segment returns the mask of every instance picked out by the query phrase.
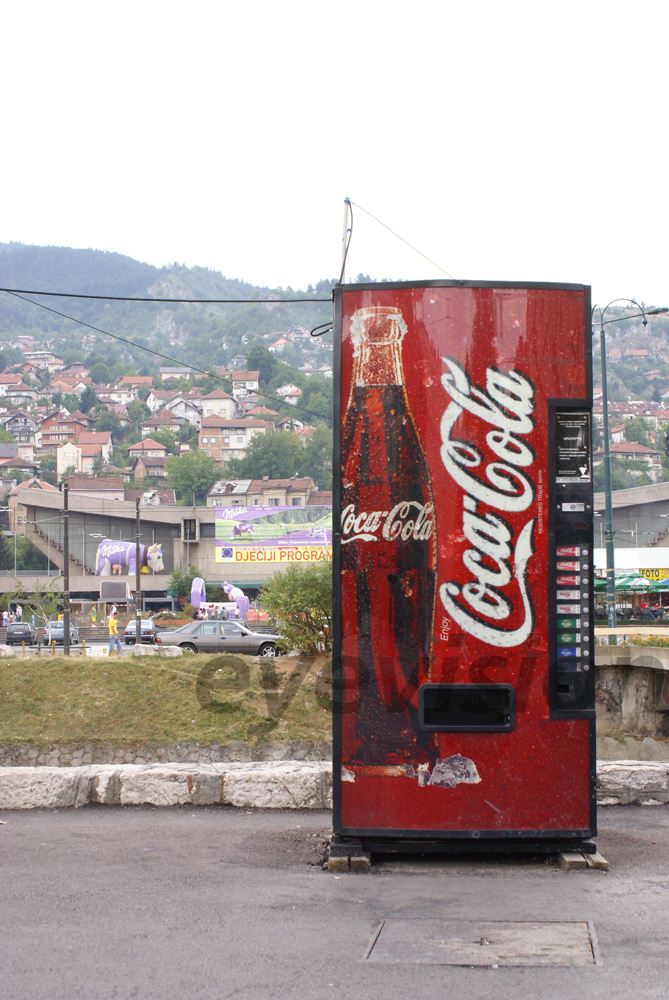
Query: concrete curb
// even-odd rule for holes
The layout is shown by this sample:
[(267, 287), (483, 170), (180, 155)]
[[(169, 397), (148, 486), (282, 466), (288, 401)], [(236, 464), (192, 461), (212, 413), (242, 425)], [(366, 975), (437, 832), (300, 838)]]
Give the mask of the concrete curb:
[[(0, 768), (0, 809), (19, 809), (77, 807), (89, 804), (112, 805), (225, 805), (250, 808), (283, 808), (330, 809), (332, 805), (332, 764), (328, 761), (280, 761), (243, 763), (86, 765), (70, 767), (45, 766)], [(669, 803), (669, 763), (627, 760), (598, 763), (597, 793), (599, 805), (663, 805)]]

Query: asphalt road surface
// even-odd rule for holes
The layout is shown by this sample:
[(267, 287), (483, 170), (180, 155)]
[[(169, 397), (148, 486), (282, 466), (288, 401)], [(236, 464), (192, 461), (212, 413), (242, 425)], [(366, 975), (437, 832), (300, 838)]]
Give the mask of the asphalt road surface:
[[(5, 1000), (225, 1000), (340, 998), (355, 1000), (459, 1000), (666, 999), (669, 995), (669, 810), (663, 807), (601, 809), (598, 848), (611, 863), (610, 872), (564, 872), (541, 860), (378, 860), (370, 874), (334, 876), (321, 869), (323, 842), (331, 824), (328, 812), (241, 811), (230, 808), (169, 809), (89, 807), (80, 810), (3, 812), (0, 830), (0, 996)], [(599, 944), (601, 965), (479, 968), (414, 963), (410, 948), (397, 963), (365, 961), (366, 948), (381, 920), (407, 919), (415, 938), (434, 921), (592, 921)]]

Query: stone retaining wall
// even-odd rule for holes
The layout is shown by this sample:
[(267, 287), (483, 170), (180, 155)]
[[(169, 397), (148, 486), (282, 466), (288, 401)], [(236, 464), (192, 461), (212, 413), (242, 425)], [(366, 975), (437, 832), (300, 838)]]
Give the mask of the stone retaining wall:
[(332, 747), (330, 743), (319, 743), (307, 741), (276, 741), (263, 742), (255, 747), (241, 741), (224, 744), (203, 744), (187, 742), (173, 743), (163, 745), (155, 744), (137, 747), (118, 747), (88, 743), (80, 745), (54, 745), (47, 747), (37, 747), (31, 744), (0, 746), (0, 767), (50, 766), (55, 767), (75, 767), (84, 765), (169, 763), (200, 764), (294, 760), (303, 761), (320, 761), (332, 759)]

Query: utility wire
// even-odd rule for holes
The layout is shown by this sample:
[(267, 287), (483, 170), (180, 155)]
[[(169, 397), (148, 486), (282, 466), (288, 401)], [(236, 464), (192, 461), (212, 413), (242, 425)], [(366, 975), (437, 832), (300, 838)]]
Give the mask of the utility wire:
[(448, 277), (455, 281), (453, 276), (439, 265), (424, 254), (401, 236), (395, 232), (383, 222), (377, 218), (370, 212), (358, 204), (351, 202), (351, 205), (355, 204), (357, 208), (358, 208), (379, 224), (385, 228), (393, 235), (439, 270)]
[(331, 302), (332, 298), (256, 299), (214, 299), (133, 297), (105, 295), (98, 295), (18, 289), (0, 287), (0, 291), (18, 295), (35, 295), (109, 301), (173, 303), (200, 304), (282, 304), (305, 303), (320, 303)]
[[(135, 343), (119, 335), (114, 334), (45, 305), (26, 298), (17, 292), (6, 289), (0, 289), (21, 300), (57, 315), (103, 335), (124, 343), (136, 349), (142, 350), (149, 354), (154, 355), (182, 367), (186, 367), (203, 375), (213, 378), (230, 386), (234, 385), (231, 380), (200, 368), (190, 363), (184, 362), (162, 353)], [(327, 421), (331, 419), (328, 416), (308, 409), (302, 406), (290, 404), (293, 410), (298, 410)], [(255, 394), (274, 403), (283, 402), (280, 398), (273, 397), (258, 390)]]

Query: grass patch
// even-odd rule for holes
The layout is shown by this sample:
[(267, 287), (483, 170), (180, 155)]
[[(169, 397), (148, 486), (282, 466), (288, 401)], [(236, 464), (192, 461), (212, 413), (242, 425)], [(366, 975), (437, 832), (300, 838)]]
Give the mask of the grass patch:
[(0, 659), (0, 743), (37, 745), (94, 743), (128, 747), (184, 741), (206, 744), (266, 739), (327, 741), (331, 735), (331, 714), (328, 707), (329, 691), (319, 674), (327, 663), (323, 656), (310, 663), (292, 657), (266, 661), (244, 656), (198, 655), (174, 661), (155, 658), (42, 657)]

